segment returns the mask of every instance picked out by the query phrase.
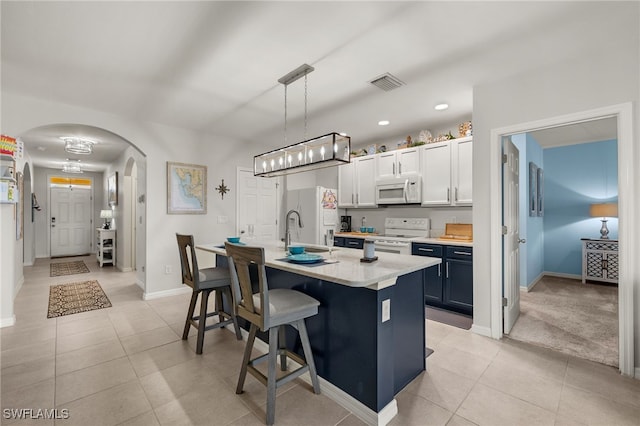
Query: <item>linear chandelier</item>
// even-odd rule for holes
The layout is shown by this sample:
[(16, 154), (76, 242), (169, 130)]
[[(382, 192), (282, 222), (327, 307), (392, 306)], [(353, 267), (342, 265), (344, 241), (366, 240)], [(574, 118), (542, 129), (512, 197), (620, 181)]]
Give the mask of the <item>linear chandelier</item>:
[[(306, 63), (277, 80), (284, 85), (284, 97), (285, 101), (284, 114), (284, 137), (285, 147), (270, 151), (254, 156), (254, 176), (272, 177), (279, 176), (344, 164), (350, 162), (350, 136), (334, 132), (307, 140), (307, 75), (315, 69)], [(304, 117), (304, 141), (287, 146), (287, 86), (303, 76), (305, 80)]]
[(77, 162), (68, 162), (64, 164), (63, 165), (62, 171), (66, 173), (83, 173), (83, 172), (79, 163)]

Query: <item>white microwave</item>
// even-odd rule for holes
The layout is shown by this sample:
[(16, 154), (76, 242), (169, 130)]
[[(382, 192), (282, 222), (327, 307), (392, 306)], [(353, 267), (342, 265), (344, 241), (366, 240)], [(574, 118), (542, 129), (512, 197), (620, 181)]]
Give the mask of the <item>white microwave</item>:
[(421, 179), (418, 175), (406, 177), (396, 178), (389, 180), (381, 180), (376, 182), (376, 203), (380, 205), (391, 204), (417, 204), (421, 203)]

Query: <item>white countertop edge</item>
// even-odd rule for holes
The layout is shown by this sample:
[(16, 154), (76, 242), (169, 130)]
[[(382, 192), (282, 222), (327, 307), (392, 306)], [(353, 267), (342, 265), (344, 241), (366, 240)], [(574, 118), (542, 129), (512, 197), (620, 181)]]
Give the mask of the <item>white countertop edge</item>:
[[(330, 263), (317, 266), (308, 266), (291, 263), (285, 260), (278, 260), (286, 257), (283, 247), (278, 247), (283, 243), (263, 242), (256, 242), (251, 245), (265, 247), (265, 260), (266, 266), (285, 271), (309, 277), (353, 287), (367, 287), (374, 290), (379, 290), (394, 284), (397, 277), (430, 267), (441, 263), (441, 259), (429, 257), (400, 255), (389, 253), (375, 253), (380, 259), (371, 263), (361, 263), (362, 251), (351, 249), (335, 249), (334, 256), (338, 261), (337, 263)], [(218, 246), (222, 243), (197, 244), (196, 248), (209, 252), (226, 256), (226, 251)], [(321, 253), (328, 259), (328, 253)]]

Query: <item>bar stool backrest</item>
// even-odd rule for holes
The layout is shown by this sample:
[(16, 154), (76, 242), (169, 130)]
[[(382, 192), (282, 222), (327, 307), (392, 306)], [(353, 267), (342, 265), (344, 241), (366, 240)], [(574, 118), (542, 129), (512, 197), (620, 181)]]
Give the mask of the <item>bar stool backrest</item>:
[(177, 241), (179, 249), (181, 266), (182, 282), (197, 291), (200, 291), (199, 270), (195, 250), (193, 235), (185, 235), (176, 233)]
[[(268, 287), (265, 264), (264, 249), (260, 247), (243, 246), (227, 242), (225, 242), (225, 249), (227, 253), (232, 285), (236, 307), (236, 313), (240, 316), (259, 327), (263, 331), (270, 329), (269, 318), (269, 302)], [(258, 293), (253, 294), (253, 288), (250, 275), (250, 265), (256, 265), (258, 272), (259, 288)]]

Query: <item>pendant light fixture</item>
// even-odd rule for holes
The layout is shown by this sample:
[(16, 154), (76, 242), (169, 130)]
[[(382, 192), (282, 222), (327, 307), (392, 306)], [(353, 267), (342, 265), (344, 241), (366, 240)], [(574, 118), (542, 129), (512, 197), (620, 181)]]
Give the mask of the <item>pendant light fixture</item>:
[[(344, 164), (350, 162), (350, 137), (336, 132), (331, 133), (307, 140), (307, 104), (308, 92), (307, 88), (308, 74), (315, 69), (306, 63), (277, 80), (284, 85), (284, 147), (254, 156), (254, 176), (270, 177), (290, 174)], [(291, 145), (287, 145), (287, 89), (288, 85), (303, 77), (305, 81), (304, 116), (304, 141)]]
[(88, 139), (77, 137), (60, 137), (65, 143), (65, 151), (72, 154), (81, 154), (85, 155), (92, 154), (93, 149), (94, 141)]

